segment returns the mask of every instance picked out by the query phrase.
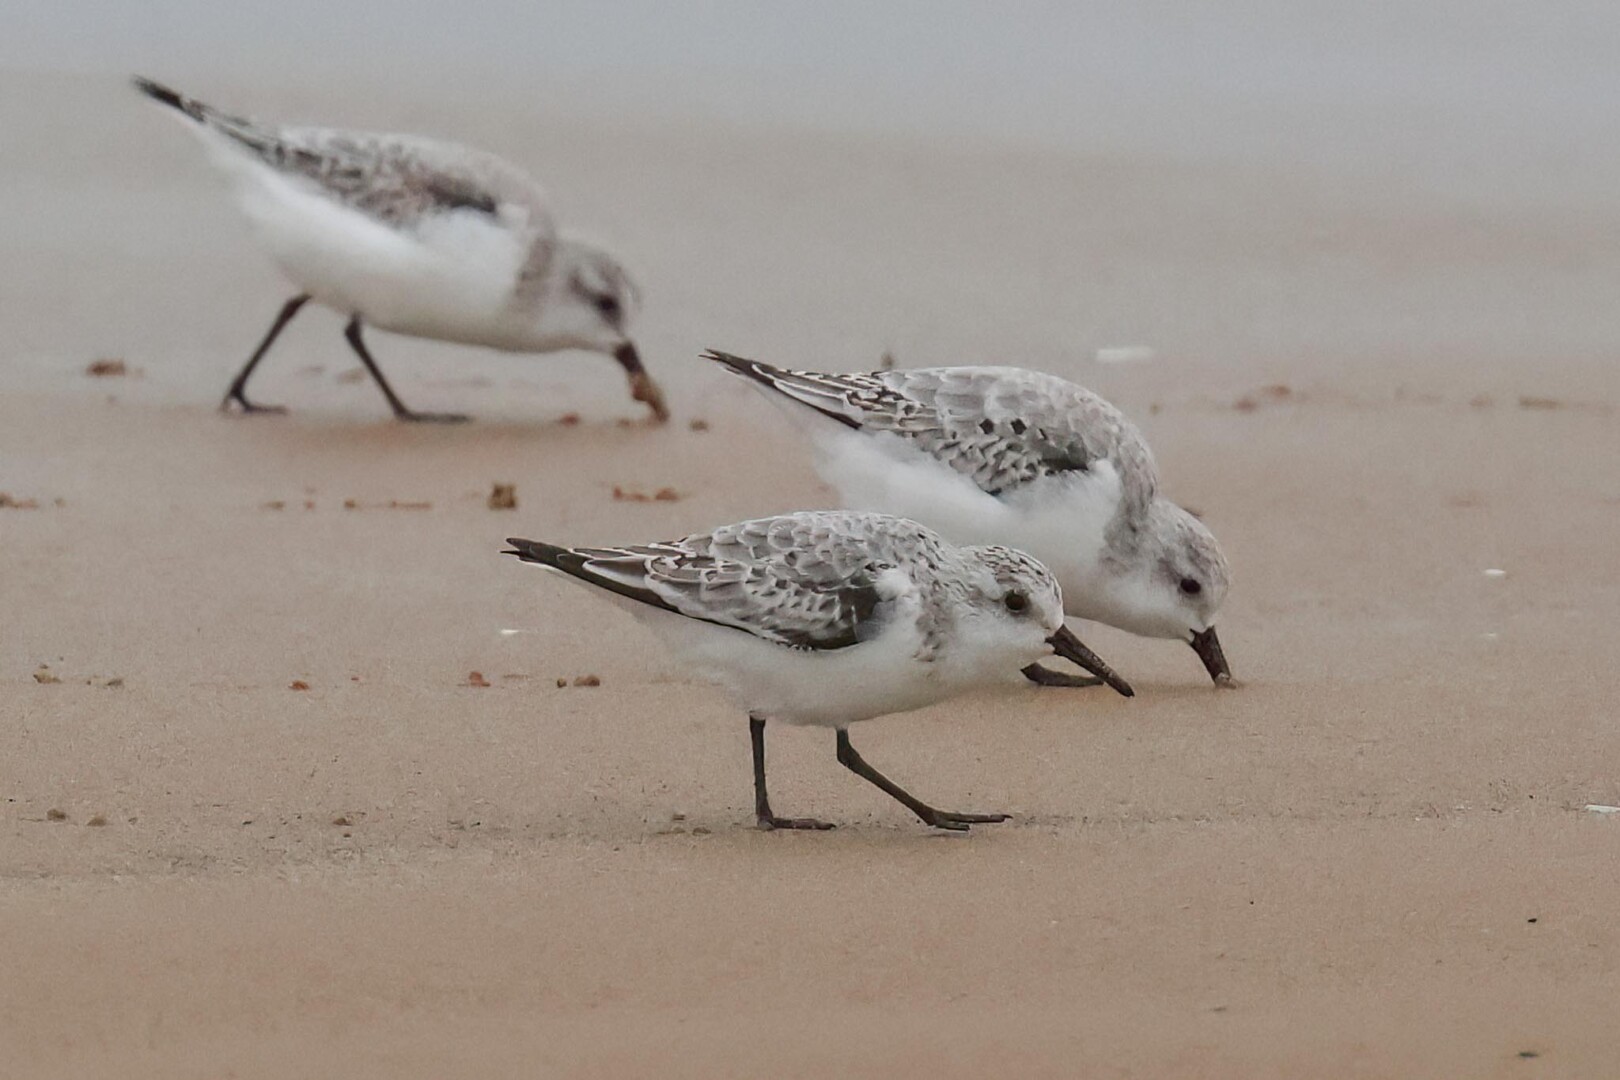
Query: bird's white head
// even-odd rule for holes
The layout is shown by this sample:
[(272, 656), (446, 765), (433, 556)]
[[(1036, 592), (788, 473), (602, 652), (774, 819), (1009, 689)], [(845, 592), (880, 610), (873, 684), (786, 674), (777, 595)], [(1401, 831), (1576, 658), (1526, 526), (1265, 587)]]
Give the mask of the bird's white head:
[(558, 238), (550, 268), (548, 293), (542, 315), (548, 332), (568, 346), (611, 354), (630, 340), (629, 325), (639, 306), (639, 293), (626, 271), (612, 255), (597, 247), (573, 238)]
[(1138, 635), (1179, 639), (1193, 646), (1216, 684), (1228, 683), (1232, 678), (1214, 629), (1216, 616), (1225, 600), (1230, 582), (1230, 569), (1219, 544), (1203, 522), (1176, 504), (1162, 498), (1155, 500), (1137, 544), (1132, 570), (1118, 585), (1117, 613), (1108, 621)]
[(640, 305), (639, 292), (622, 266), (606, 251), (576, 239), (559, 238), (549, 271), (546, 297), (538, 313), (549, 349), (578, 348), (610, 355), (625, 369), (635, 399), (648, 404), (661, 421), (669, 416), (660, 390), (644, 369), (628, 328)]
[(1046, 566), (1021, 551), (1001, 546), (981, 546), (962, 549), (974, 565), (965, 578), (972, 614), (967, 632), (976, 637), (976, 648), (985, 661), (987, 675), (1008, 676), (1055, 653), (1099, 677), (1123, 695), (1130, 696), (1133, 690), (1065, 627), (1062, 595), (1058, 582)]

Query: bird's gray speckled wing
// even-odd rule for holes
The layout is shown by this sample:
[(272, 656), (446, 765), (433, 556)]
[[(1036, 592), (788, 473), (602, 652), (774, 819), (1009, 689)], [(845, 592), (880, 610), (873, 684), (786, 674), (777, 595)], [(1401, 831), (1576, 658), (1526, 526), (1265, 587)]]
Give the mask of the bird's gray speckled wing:
[(544, 191), (527, 173), (491, 154), (446, 142), (413, 136), (376, 134), (307, 127), (280, 126), (228, 114), (149, 80), (136, 79), (137, 87), (149, 96), (179, 110), (204, 127), (223, 136), (271, 170), (303, 180), (328, 197), (389, 226), (407, 231), (438, 215), (459, 212), (481, 213), (513, 230), (530, 251), (517, 285), (543, 277), (551, 263), (557, 232)]
[[(836, 650), (873, 637), (884, 620), (879, 606), (896, 595), (892, 579), (884, 580), (886, 572), (909, 559), (925, 566), (938, 566), (939, 542), (910, 524), (876, 516), (837, 512), (809, 512), (740, 523), (675, 541), (636, 546), (560, 548), (531, 541), (509, 540), (520, 558), (549, 565), (630, 598), (697, 619), (742, 630), (778, 644), (812, 650)], [(881, 526), (890, 521), (903, 527), (892, 536)]]
[(908, 369), (848, 374), (793, 371), (713, 351), (707, 357), (852, 429), (896, 434), (971, 479), (983, 491), (999, 497), (1035, 480), (1067, 472), (1089, 470), (1096, 461), (1108, 460), (1119, 473), (1127, 502), (1144, 510), (1156, 489), (1156, 468), (1149, 450), (1136, 427), (1106, 400), (1077, 385), (1043, 373), (1004, 367), (967, 367)]

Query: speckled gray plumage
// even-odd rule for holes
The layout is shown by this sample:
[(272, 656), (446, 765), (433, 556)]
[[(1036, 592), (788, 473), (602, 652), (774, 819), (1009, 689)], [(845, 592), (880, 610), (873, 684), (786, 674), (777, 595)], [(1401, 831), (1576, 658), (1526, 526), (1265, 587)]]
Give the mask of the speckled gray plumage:
[(1013, 368), (987, 366), (909, 369), (846, 374), (788, 370), (718, 352), (709, 352), (711, 358), (854, 429), (898, 435), (965, 476), (986, 493), (1002, 497), (1031, 482), (1068, 471), (1085, 471), (1097, 460), (1109, 460), (1120, 475), (1126, 518), (1140, 517), (1154, 497), (1157, 481), (1154, 460), (1138, 429), (1111, 404), (1087, 390), (1054, 376)]
[(226, 113), (146, 79), (135, 80), (142, 92), (182, 111), (206, 127), (226, 137), (275, 171), (308, 183), (330, 198), (394, 228), (413, 229), (432, 216), (456, 212), (488, 213), (519, 232), (530, 253), (517, 280), (520, 293), (525, 283), (544, 279), (555, 254), (557, 233), (544, 190), (526, 172), (494, 155), (456, 144), (417, 136), (356, 132), (325, 128), (278, 125)]
[(636, 600), (703, 621), (742, 630), (775, 643), (800, 649), (833, 650), (849, 647), (878, 634), (892, 614), (885, 605), (911, 587), (916, 589), (924, 661), (938, 653), (975, 570), (989, 579), (1028, 574), (1049, 583), (1047, 570), (1028, 556), (1002, 548), (957, 549), (917, 523), (884, 515), (841, 511), (808, 511), (736, 523), (669, 542), (617, 547), (563, 547), (513, 539), (514, 552), (527, 561), (542, 563)]

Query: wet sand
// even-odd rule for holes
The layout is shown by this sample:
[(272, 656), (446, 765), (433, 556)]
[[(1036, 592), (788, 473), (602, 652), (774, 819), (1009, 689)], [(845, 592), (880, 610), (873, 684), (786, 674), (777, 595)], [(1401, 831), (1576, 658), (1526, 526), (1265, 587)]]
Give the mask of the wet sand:
[[(231, 374), (286, 296), (187, 138), (111, 80), (57, 78), (49, 87), (68, 139), (0, 92), (0, 119), (19, 151), (0, 165), (6, 259), (0, 273), (0, 490), (37, 508), (0, 508), (0, 1039), (10, 1076), (221, 1076), (1595, 1076), (1620, 1068), (1613, 1028), (1620, 940), (1612, 915), (1619, 820), (1584, 808), (1616, 803), (1620, 376), (1613, 367), (1616, 211), (1600, 204), (1494, 208), (1287, 168), (1066, 154), (1024, 146), (694, 126), (615, 128), (382, 100), (321, 109), (312, 95), (243, 90), (225, 105), (454, 134), (505, 153), (545, 176), (564, 214), (619, 250), (644, 287), (643, 354), (670, 391), (676, 423), (646, 427), (611, 362), (584, 356), (512, 358), (376, 335), (373, 351), (413, 407), (474, 412), (462, 428), (397, 426), (354, 369), (331, 313), (301, 315), (254, 386), (293, 415), (243, 419), (214, 411)], [(936, 836), (835, 764), (828, 733), (782, 730), (771, 743), (778, 809), (844, 823), (830, 835), (753, 830), (746, 725), (714, 692), (688, 683), (630, 618), (496, 554), (506, 534), (579, 541), (644, 540), (777, 510), (830, 505), (799, 443), (751, 393), (695, 359), (709, 345), (807, 367), (1009, 361), (1090, 384), (1141, 420), (1173, 495), (1201, 512), (1228, 548), (1237, 582), (1220, 628), (1242, 688), (1214, 692), (1188, 649), (1092, 628), (1086, 640), (1138, 686), (1137, 698), (1026, 689), (855, 728), (868, 759), (939, 804), (1014, 812), (1013, 823)], [(1096, 365), (1099, 346), (1154, 347), (1145, 364)], [(517, 483), (516, 511), (485, 506), (495, 481)], [(616, 501), (613, 487), (680, 494), (679, 500)], [(84, 374), (102, 356), (126, 361), (123, 378)]]

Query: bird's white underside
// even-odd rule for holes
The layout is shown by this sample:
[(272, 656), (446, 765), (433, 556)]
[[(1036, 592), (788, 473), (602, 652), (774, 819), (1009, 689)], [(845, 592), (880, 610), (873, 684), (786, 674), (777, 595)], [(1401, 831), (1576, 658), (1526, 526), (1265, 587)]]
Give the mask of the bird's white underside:
[(678, 663), (682, 673), (713, 683), (726, 692), (741, 708), (764, 719), (798, 725), (840, 727), (884, 715), (913, 711), (981, 686), (1025, 686), (1020, 669), (1051, 654), (1040, 629), (960, 612), (953, 639), (932, 659), (922, 659), (924, 640), (918, 628), (918, 591), (900, 571), (890, 571), (884, 592), (891, 597), (879, 633), (854, 645), (832, 650), (798, 649), (767, 641), (746, 631), (704, 622), (602, 589), (552, 569), (551, 575), (590, 589), (625, 610), (660, 639)]
[(527, 211), (508, 205), (496, 216), (469, 210), (432, 215), (408, 227), (393, 226), (328, 197), (307, 179), (273, 170), (226, 137), (205, 127), (193, 126), (215, 162), (230, 179), (238, 202), (267, 253), (291, 282), (314, 299), (344, 314), (360, 314), (369, 325), (399, 333), (515, 351), (539, 351), (556, 346), (553, 335), (537, 328), (534, 311), (514, 301), (518, 273), (528, 255)]

